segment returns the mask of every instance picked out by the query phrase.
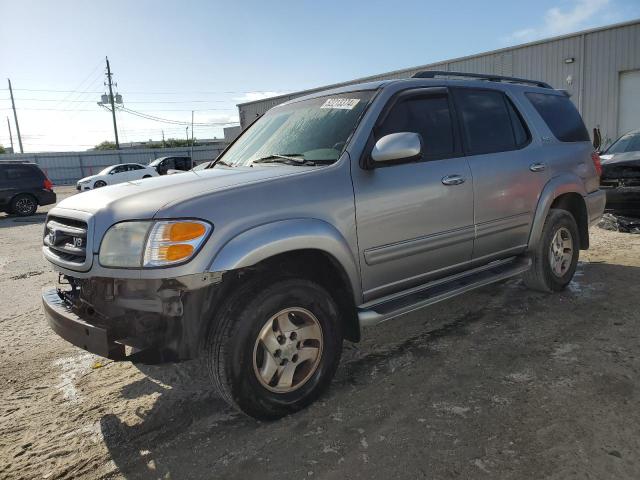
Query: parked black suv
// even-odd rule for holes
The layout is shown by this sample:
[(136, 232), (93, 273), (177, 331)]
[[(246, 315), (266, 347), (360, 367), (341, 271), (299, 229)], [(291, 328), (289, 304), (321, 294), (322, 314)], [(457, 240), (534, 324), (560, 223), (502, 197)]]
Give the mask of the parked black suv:
[(188, 171), (193, 167), (193, 163), (191, 157), (185, 156), (174, 156), (170, 157), (161, 157), (148, 164), (150, 167), (154, 167), (160, 175), (165, 175), (172, 170)]
[(40, 169), (36, 164), (13, 162), (0, 162), (0, 211), (21, 216), (29, 216), (35, 213), (39, 205), (47, 205), (56, 203), (56, 195), (52, 190), (53, 184)]

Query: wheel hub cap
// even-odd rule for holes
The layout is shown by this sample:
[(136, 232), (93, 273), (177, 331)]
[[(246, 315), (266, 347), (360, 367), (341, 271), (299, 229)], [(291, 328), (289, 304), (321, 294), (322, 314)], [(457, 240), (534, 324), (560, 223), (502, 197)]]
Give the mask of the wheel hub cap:
[(280, 311), (267, 320), (259, 334), (254, 347), (253, 356), (253, 365), (256, 376), (262, 385), (269, 390), (278, 393), (286, 393), (296, 390), (306, 383), (316, 370), (322, 355), (323, 343), (323, 337), (320, 323), (313, 313), (301, 307), (295, 307)]
[(558, 277), (562, 277), (569, 269), (571, 265), (573, 256), (573, 244), (571, 234), (567, 228), (562, 227), (556, 231), (556, 232), (552, 239), (549, 252), (549, 259), (552, 272)]

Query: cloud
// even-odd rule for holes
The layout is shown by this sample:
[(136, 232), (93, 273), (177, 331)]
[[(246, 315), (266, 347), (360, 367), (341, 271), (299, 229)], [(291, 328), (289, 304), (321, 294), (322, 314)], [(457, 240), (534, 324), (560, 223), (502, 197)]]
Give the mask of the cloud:
[(533, 26), (518, 30), (503, 39), (505, 43), (524, 42), (546, 37), (551, 37), (575, 31), (586, 27), (595, 20), (597, 14), (605, 13), (604, 10), (611, 4), (611, 0), (573, 0), (571, 8), (562, 10), (560, 7), (554, 7), (547, 10), (544, 16), (544, 23), (539, 26)]
[(255, 91), (253, 92), (246, 92), (243, 96), (234, 98), (237, 103), (243, 103), (255, 101), (277, 96), (282, 95), (288, 93), (283, 91)]

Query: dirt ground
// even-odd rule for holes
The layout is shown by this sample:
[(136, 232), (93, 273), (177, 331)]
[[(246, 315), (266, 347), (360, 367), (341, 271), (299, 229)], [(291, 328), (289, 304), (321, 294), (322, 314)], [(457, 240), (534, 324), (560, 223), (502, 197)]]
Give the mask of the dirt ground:
[(96, 478), (387, 479), (391, 478), (432, 479), (465, 478), (640, 479), (640, 236), (592, 229), (592, 249), (582, 254), (575, 281), (562, 294), (548, 295), (527, 291), (518, 280), (507, 281), (367, 330), (361, 344), (346, 344), (342, 365), (330, 390), (319, 403), (298, 414), (273, 423), (260, 423), (232, 411), (212, 393), (198, 362), (151, 367), (109, 362), (75, 348), (52, 333), (45, 323), (40, 304), (40, 288), (54, 284), (56, 276), (39, 253), (44, 214), (28, 219), (0, 216), (0, 478)]

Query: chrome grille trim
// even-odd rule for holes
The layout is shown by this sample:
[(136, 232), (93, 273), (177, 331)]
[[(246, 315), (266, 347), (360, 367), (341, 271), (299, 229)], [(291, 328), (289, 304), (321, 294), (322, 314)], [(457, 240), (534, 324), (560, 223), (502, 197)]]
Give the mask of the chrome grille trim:
[(85, 271), (90, 268), (92, 261), (92, 215), (82, 212), (57, 210), (52, 212), (48, 215), (43, 234), (43, 255), (50, 261), (55, 264), (72, 270)]

